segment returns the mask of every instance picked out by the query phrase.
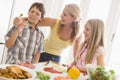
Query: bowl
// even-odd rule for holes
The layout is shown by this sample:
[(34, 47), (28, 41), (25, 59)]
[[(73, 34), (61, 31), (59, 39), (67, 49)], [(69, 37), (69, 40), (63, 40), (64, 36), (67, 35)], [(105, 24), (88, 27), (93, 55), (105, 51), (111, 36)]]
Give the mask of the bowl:
[(117, 80), (117, 76), (115, 68), (108, 66), (100, 66), (89, 64), (86, 65), (87, 69), (88, 76), (90, 80)]

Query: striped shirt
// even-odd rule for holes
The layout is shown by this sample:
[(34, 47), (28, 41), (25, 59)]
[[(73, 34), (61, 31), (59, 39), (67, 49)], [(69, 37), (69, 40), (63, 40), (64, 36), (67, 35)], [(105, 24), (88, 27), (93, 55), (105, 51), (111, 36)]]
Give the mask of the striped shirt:
[[(43, 44), (44, 40), (44, 36), (42, 32), (38, 30), (38, 27), (37, 30), (33, 30), (31, 26), (30, 28), (30, 23), (29, 25), (28, 21), (26, 26), (21, 33), (20, 32), (16, 40), (14, 45), (10, 48), (9, 48), (7, 52), (8, 52), (6, 60), (6, 63), (12, 64), (16, 64), (20, 62), (28, 61), (32, 62), (36, 53), (40, 53), (43, 52), (43, 46), (44, 48)], [(17, 27), (13, 26), (8, 33), (7, 32), (6, 38), (9, 38), (17, 29)]]

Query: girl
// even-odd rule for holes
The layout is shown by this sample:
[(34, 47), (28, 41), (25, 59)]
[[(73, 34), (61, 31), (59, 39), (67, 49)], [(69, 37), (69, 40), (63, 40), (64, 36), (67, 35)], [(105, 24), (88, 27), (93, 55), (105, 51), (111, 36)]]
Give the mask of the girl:
[(103, 66), (104, 64), (104, 53), (105, 55), (104, 48), (104, 42), (103, 38), (104, 34), (104, 24), (102, 20), (96, 19), (92, 19), (88, 20), (85, 26), (84, 34), (85, 38), (84, 42), (80, 45), (79, 49), (76, 55), (74, 55), (75, 57), (73, 62), (71, 66), (75, 66), (82, 72), (86, 71), (85, 65), (88, 64), (93, 64)]

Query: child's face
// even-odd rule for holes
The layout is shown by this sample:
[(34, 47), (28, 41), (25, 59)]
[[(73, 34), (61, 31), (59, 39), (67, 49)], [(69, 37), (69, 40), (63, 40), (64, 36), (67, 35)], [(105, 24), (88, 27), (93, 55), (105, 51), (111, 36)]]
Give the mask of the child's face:
[(32, 24), (37, 24), (37, 23), (41, 18), (41, 12), (35, 7), (31, 8), (31, 9), (28, 13), (28, 21)]
[(92, 34), (91, 29), (91, 25), (88, 23), (86, 23), (84, 31), (85, 41), (86, 41), (90, 40), (91, 36), (91, 32)]
[(61, 15), (61, 23), (64, 24), (70, 24), (75, 20), (70, 14), (65, 7)]

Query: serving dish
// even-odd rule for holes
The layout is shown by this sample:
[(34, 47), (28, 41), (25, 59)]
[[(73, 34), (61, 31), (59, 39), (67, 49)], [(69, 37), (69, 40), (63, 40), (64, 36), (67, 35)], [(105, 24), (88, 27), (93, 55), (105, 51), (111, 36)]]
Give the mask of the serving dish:
[[(15, 66), (21, 69), (22, 70), (26, 71), (27, 72), (31, 75), (31, 78), (25, 79), (11, 79), (14, 80), (34, 80), (36, 76), (36, 72), (33, 70), (29, 68), (22, 66), (10, 64), (1, 64), (0, 67), (2, 69), (6, 69), (8, 67)], [(12, 80), (9, 78), (7, 78), (0, 76), (0, 80)], [(8, 72), (8, 74), (9, 74), (9, 73)]]

